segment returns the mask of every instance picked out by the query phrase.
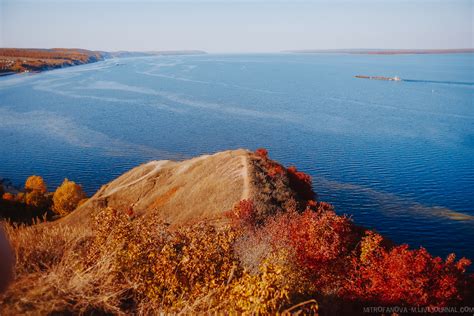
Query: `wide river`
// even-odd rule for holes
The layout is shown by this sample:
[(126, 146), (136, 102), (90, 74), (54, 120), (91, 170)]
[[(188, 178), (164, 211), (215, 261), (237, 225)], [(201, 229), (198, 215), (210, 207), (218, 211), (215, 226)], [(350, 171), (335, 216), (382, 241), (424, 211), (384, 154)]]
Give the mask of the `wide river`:
[[(432, 55), (269, 54), (253, 55), (249, 54), (151, 57), (117, 59), (36, 74), (22, 74), (0, 78), (0, 178), (8, 179), (20, 186), (30, 174), (42, 175), (52, 190), (66, 177), (82, 184), (89, 194), (132, 167), (152, 159), (180, 159), (232, 148), (267, 148), (271, 156), (286, 165), (294, 165), (313, 176), (315, 188), (321, 200), (333, 203), (339, 213), (350, 214), (357, 223), (373, 228), (396, 241), (416, 247), (422, 245), (435, 254), (443, 257), (453, 250), (460, 256), (474, 257), (474, 54)], [(358, 75), (398, 76), (408, 81), (395, 82), (358, 79), (353, 76)]]

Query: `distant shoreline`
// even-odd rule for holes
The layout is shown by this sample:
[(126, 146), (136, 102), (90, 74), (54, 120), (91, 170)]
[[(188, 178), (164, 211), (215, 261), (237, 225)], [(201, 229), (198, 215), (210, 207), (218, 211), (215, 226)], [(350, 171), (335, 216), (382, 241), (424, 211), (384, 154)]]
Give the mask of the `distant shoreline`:
[(45, 49), (0, 48), (0, 77), (21, 73), (37, 73), (50, 70), (92, 63), (112, 58), (140, 57), (153, 56), (193, 55), (198, 55), (207, 54), (206, 52), (197, 50), (167, 51), (134, 52), (126, 51), (109, 52), (101, 51), (93, 51), (81, 49), (65, 49), (61, 48)]
[(319, 53), (352, 54), (384, 55), (424, 54), (453, 54), (474, 53), (474, 48), (463, 48), (459, 49), (344, 49), (310, 50), (312, 49), (304, 50), (287, 50), (282, 52), (291, 53), (315, 54)]
[(4, 76), (17, 73), (42, 72), (43, 71), (91, 63), (104, 60), (104, 56), (101, 52), (78, 49), (64, 49), (60, 48), (50, 49), (30, 49), (8, 48), (0, 48), (0, 75)]

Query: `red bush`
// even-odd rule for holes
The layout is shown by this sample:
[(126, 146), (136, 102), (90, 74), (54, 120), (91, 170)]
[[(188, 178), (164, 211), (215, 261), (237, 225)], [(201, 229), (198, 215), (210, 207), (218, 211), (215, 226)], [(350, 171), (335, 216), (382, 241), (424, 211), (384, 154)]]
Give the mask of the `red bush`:
[(285, 168), (280, 165), (276, 163), (270, 163), (267, 165), (268, 171), (268, 175), (273, 178), (274, 178), (278, 175), (283, 175)]
[(468, 288), (468, 277), (465, 273), (466, 269), (470, 264), (469, 260), (463, 258), (456, 262), (454, 254), (449, 255), (445, 262), (440, 257), (433, 257), (423, 248), (416, 250), (409, 250), (407, 245), (398, 246), (388, 250), (384, 249), (381, 245), (383, 238), (379, 235), (370, 232), (361, 242), (361, 256), (353, 259), (353, 268), (349, 280), (342, 291), (347, 298), (364, 302), (371, 302), (384, 305), (435, 306), (446, 306), (459, 302), (466, 296), (465, 292)]
[(351, 222), (348, 218), (336, 215), (334, 212), (326, 212), (318, 213), (308, 210), (291, 218), (288, 224), (289, 236), (292, 245), (295, 249), (298, 260), (304, 266), (311, 269), (319, 269), (331, 261), (350, 252), (350, 248), (353, 243), (353, 239)]
[(264, 159), (268, 159), (268, 152), (267, 150), (263, 148), (260, 148), (255, 151), (255, 153), (256, 155)]
[(274, 178), (279, 175), (283, 175), (285, 172), (285, 168), (281, 165), (274, 161), (270, 159), (269, 159), (267, 150), (262, 148), (260, 148), (255, 151), (255, 154), (259, 157), (263, 159), (263, 165), (267, 170), (268, 175), (272, 178)]
[(253, 201), (249, 199), (250, 200), (242, 200), (238, 203), (235, 206), (232, 210), (227, 213), (227, 217), (231, 219), (231, 224), (235, 227), (240, 227), (255, 226), (255, 221), (256, 217), (254, 208)]
[(352, 251), (356, 243), (356, 238), (353, 232), (351, 222), (348, 218), (336, 215), (333, 211), (315, 212), (309, 209), (301, 213), (294, 211), (281, 214), (267, 222), (260, 233), (263, 236), (270, 236), (274, 248), (287, 247), (290, 253), (294, 254), (293, 260), (307, 276), (317, 289), (324, 291), (335, 291), (339, 289), (339, 280), (344, 278), (348, 267), (346, 263), (351, 261), (348, 257), (352, 256)]

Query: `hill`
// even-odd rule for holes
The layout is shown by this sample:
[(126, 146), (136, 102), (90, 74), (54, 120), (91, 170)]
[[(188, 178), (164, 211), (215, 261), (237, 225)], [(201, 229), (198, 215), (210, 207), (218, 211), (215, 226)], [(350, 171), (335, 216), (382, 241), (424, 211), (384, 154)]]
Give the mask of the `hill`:
[(151, 212), (158, 212), (163, 219), (169, 222), (185, 222), (189, 220), (201, 218), (217, 218), (222, 211), (231, 209), (236, 202), (250, 197), (249, 162), (249, 152), (244, 150), (236, 150), (202, 156), (182, 162), (168, 161), (152, 161), (132, 169), (103, 187), (83, 205), (62, 220), (69, 223), (77, 222), (84, 223), (92, 218), (93, 212), (99, 208), (110, 207), (123, 210), (132, 210), (138, 217)]
[(211, 155), (205, 155), (181, 162), (169, 161), (152, 161), (132, 169), (103, 187), (83, 205), (74, 212), (62, 220), (68, 223), (85, 223), (92, 218), (95, 210), (110, 207), (114, 209), (131, 211), (137, 216), (154, 213), (168, 223), (183, 223), (193, 220), (205, 219), (222, 220), (222, 212), (229, 210), (237, 203), (242, 200), (253, 200), (260, 214), (274, 213), (289, 200), (302, 200), (294, 190), (290, 188), (288, 179), (282, 182), (275, 183), (264, 176), (257, 156), (253, 153), (243, 149), (221, 152)]

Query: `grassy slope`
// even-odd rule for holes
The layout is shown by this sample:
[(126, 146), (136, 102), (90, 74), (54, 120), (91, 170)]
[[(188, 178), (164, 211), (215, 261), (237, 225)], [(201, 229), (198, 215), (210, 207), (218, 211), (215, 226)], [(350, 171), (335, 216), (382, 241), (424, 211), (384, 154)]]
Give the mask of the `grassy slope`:
[(126, 210), (133, 209), (134, 214), (138, 216), (158, 212), (162, 219), (171, 223), (180, 223), (195, 219), (210, 218), (218, 217), (222, 211), (231, 209), (234, 204), (240, 200), (249, 198), (250, 184), (248, 170), (249, 166), (248, 162), (250, 153), (244, 150), (235, 150), (222, 152), (212, 155), (206, 155), (181, 162), (167, 161), (152, 161), (132, 169), (103, 187), (83, 205), (73, 213), (63, 219), (65, 223), (77, 225), (86, 224), (91, 215), (97, 208), (110, 207), (120, 210)]

